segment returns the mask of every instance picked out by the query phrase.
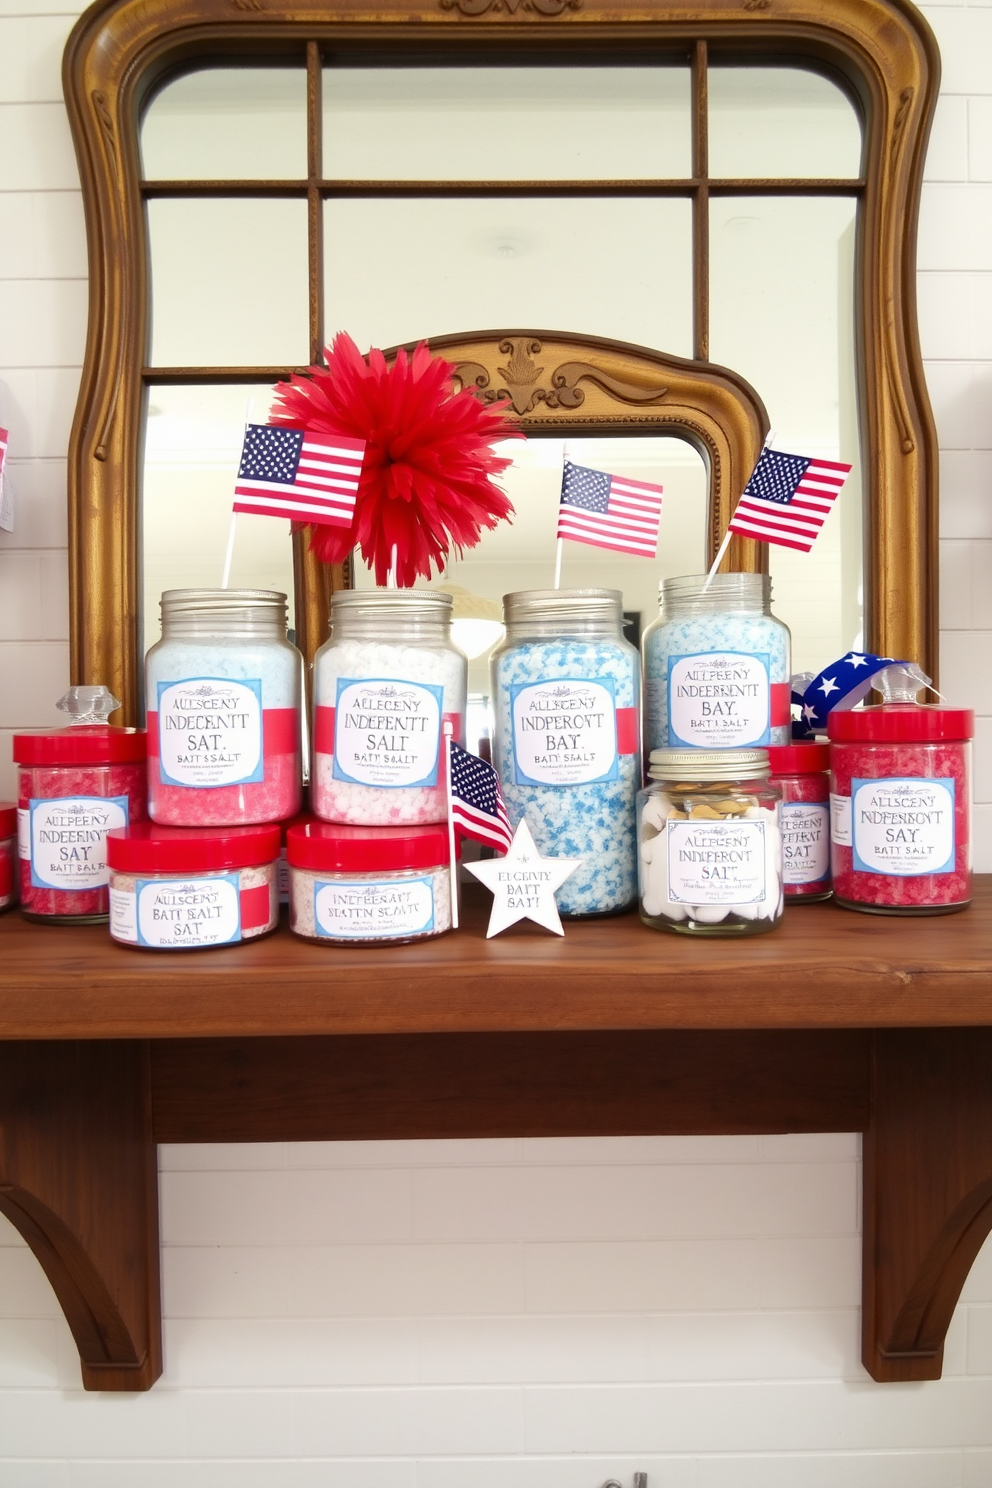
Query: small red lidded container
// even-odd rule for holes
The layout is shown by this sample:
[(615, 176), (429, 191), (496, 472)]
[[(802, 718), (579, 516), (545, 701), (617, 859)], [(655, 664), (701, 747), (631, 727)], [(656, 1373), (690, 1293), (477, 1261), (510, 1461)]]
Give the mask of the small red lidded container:
[(829, 748), (826, 743), (797, 742), (768, 748), (772, 783), (780, 787), (782, 794), (780, 822), (783, 854), (783, 891), (786, 903), (802, 900), (822, 901), (832, 894), (830, 863), (830, 817)]
[(17, 808), (13, 803), (0, 802), (0, 912), (12, 907), (17, 899)]
[(18, 825), (21, 903), (25, 917), (50, 923), (106, 921), (109, 905), (106, 842), (108, 831), (146, 819), (147, 813), (146, 736), (144, 731), (112, 727), (102, 721), (120, 705), (105, 687), (78, 686), (70, 688), (57, 706), (78, 721), (64, 729), (13, 735), (13, 759), (19, 767)]
[(975, 718), (971, 709), (919, 704), (913, 699), (920, 682), (916, 667), (894, 666), (873, 681), (885, 700), (881, 705), (855, 710), (830, 712), (828, 722), (831, 768), (831, 859), (836, 899), (846, 907), (872, 913), (918, 915), (949, 913), (966, 907), (971, 901), (971, 744)]
[(162, 950), (193, 949), (232, 944), (261, 936), (277, 928), (279, 909), (278, 866), (281, 830), (278, 824), (180, 829), (144, 822), (134, 827), (112, 832), (106, 840), (110, 878), (110, 929), (112, 937), (123, 944)]

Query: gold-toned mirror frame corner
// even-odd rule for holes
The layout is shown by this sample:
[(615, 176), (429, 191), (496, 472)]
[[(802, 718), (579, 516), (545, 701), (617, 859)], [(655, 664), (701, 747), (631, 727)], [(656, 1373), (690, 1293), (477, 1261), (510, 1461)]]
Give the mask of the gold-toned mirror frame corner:
[[(137, 127), (142, 100), (162, 73), (198, 56), (265, 54), (306, 41), (312, 88), (321, 63), (320, 48), (343, 38), (478, 49), (555, 45), (559, 50), (589, 42), (683, 45), (803, 58), (842, 77), (861, 104), (866, 134), (857, 264), (858, 337), (863, 373), (860, 404), (866, 485), (866, 644), (882, 653), (914, 657), (937, 677), (937, 446), (924, 379), (916, 319), (915, 244), (924, 157), (941, 71), (936, 42), (922, 14), (907, 0), (635, 0), (390, 0), (375, 11), (359, 0), (98, 0), (75, 25), (63, 58), (63, 83), (80, 172), (87, 228), (90, 275), (89, 323), (82, 381), (69, 447), (71, 663), (74, 680), (104, 681), (125, 701), (124, 716), (132, 722), (139, 712), (138, 527), (137, 501), (147, 289)], [(605, 356), (622, 384), (653, 358), (655, 372), (682, 368), (683, 433), (705, 450), (708, 442), (689, 427), (726, 369), (599, 342), (594, 362), (603, 371)], [(713, 543), (719, 540), (743, 481), (736, 467), (751, 457), (764, 410), (738, 378), (738, 410), (749, 404), (720, 483), (713, 465)], [(297, 540), (298, 639), (309, 656), (323, 637), (329, 591), (347, 576), (321, 572)], [(603, 399), (599, 427), (633, 416), (605, 383), (584, 377), (582, 427)], [(471, 379), (494, 375), (484, 332), (431, 343), (480, 366)], [(500, 339), (528, 338), (567, 360), (570, 338), (561, 332), (498, 332)], [(733, 544), (732, 566), (754, 568), (764, 557), (752, 543)], [(550, 415), (545, 401), (521, 416), (524, 427)], [(320, 350), (320, 327), (311, 325), (311, 355)], [(568, 407), (557, 410), (555, 423), (567, 426)]]

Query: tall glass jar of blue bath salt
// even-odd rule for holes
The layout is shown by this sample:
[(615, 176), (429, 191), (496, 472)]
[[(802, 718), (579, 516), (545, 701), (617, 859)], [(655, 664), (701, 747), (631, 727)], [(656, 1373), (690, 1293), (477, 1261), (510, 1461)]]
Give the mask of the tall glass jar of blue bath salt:
[(636, 649), (622, 637), (622, 593), (601, 588), (552, 591), (525, 591), (504, 596), (505, 639), (493, 653), (494, 762), (500, 775), (507, 809), (514, 827), (525, 818), (542, 855), (586, 859), (556, 894), (560, 913), (572, 917), (615, 913), (628, 907), (636, 897), (635, 800), (641, 781), (639, 713), (639, 661)]
[(791, 740), (791, 644), (789, 628), (771, 614), (771, 580), (766, 574), (716, 574), (708, 584), (705, 575), (665, 579), (661, 587), (661, 615), (645, 632), (643, 643), (646, 748), (739, 750), (784, 745)]

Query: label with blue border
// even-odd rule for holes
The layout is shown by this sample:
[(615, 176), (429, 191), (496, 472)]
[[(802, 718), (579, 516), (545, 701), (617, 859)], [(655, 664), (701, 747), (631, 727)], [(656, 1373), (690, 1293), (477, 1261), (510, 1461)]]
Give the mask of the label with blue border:
[(516, 784), (567, 786), (616, 781), (619, 769), (614, 678), (557, 678), (510, 685), (510, 696), (514, 778)]
[(203, 789), (261, 782), (264, 778), (262, 680), (197, 677), (157, 683), (159, 768), (161, 780), (167, 785)]
[(670, 655), (667, 666), (668, 747), (715, 749), (736, 749), (768, 746), (771, 742), (770, 655), (726, 650)]
[(333, 777), (338, 780), (385, 789), (435, 787), (438, 783), (444, 686), (386, 678), (337, 678), (334, 730)]
[(130, 801), (127, 796), (101, 797), (79, 795), (48, 800), (30, 799), (29, 839), (31, 883), (34, 887), (72, 892), (91, 890), (106, 886), (109, 882), (107, 863), (106, 836), (110, 830), (128, 826)]
[(904, 877), (951, 873), (955, 865), (955, 782), (952, 777), (928, 778), (891, 777), (879, 779), (852, 778), (851, 784), (853, 844), (853, 866), (856, 871)]
[(314, 881), (314, 925), (317, 936), (337, 939), (380, 939), (429, 933), (435, 929), (435, 911), (433, 881), (429, 876), (378, 881), (366, 879)]

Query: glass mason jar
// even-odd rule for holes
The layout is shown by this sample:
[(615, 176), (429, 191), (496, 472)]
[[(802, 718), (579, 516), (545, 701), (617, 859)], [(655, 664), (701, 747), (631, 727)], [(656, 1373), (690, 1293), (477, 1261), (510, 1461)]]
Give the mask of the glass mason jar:
[(514, 827), (525, 817), (539, 851), (548, 856), (586, 858), (556, 894), (559, 911), (568, 917), (618, 913), (636, 899), (635, 800), (641, 781), (639, 726), (639, 671), (637, 650), (622, 637), (622, 593), (604, 589), (522, 591), (504, 596), (505, 639), (491, 655), (494, 718), (493, 759), (500, 776), (507, 810)]
[(783, 885), (786, 902), (826, 900), (832, 894), (830, 865), (829, 747), (824, 743), (799, 742), (768, 749), (772, 780), (782, 792), (781, 826), (783, 847)]
[(791, 739), (791, 641), (789, 629), (771, 614), (771, 581), (768, 575), (734, 573), (664, 579), (661, 586), (661, 612), (643, 636), (646, 749), (685, 748), (739, 750), (787, 744)]
[(174, 826), (228, 826), (267, 823), (295, 815), (301, 805), (301, 655), (287, 639), (286, 594), (260, 590), (179, 589), (162, 593), (162, 637), (146, 656), (146, 705), (149, 742), (149, 815), (158, 824)]
[(660, 749), (650, 752), (649, 786), (639, 794), (637, 807), (641, 920), (652, 927), (687, 934), (724, 937), (768, 932), (779, 922), (783, 912), (780, 792), (771, 782), (767, 751), (695, 751)]
[(360, 825), (394, 826), (445, 821), (447, 812), (442, 724), (451, 723), (454, 741), (464, 744), (468, 660), (450, 639), (452, 596), (432, 590), (379, 590), (337, 590), (332, 597), (330, 638), (318, 652), (314, 664), (314, 737), (311, 808), (323, 820)]

